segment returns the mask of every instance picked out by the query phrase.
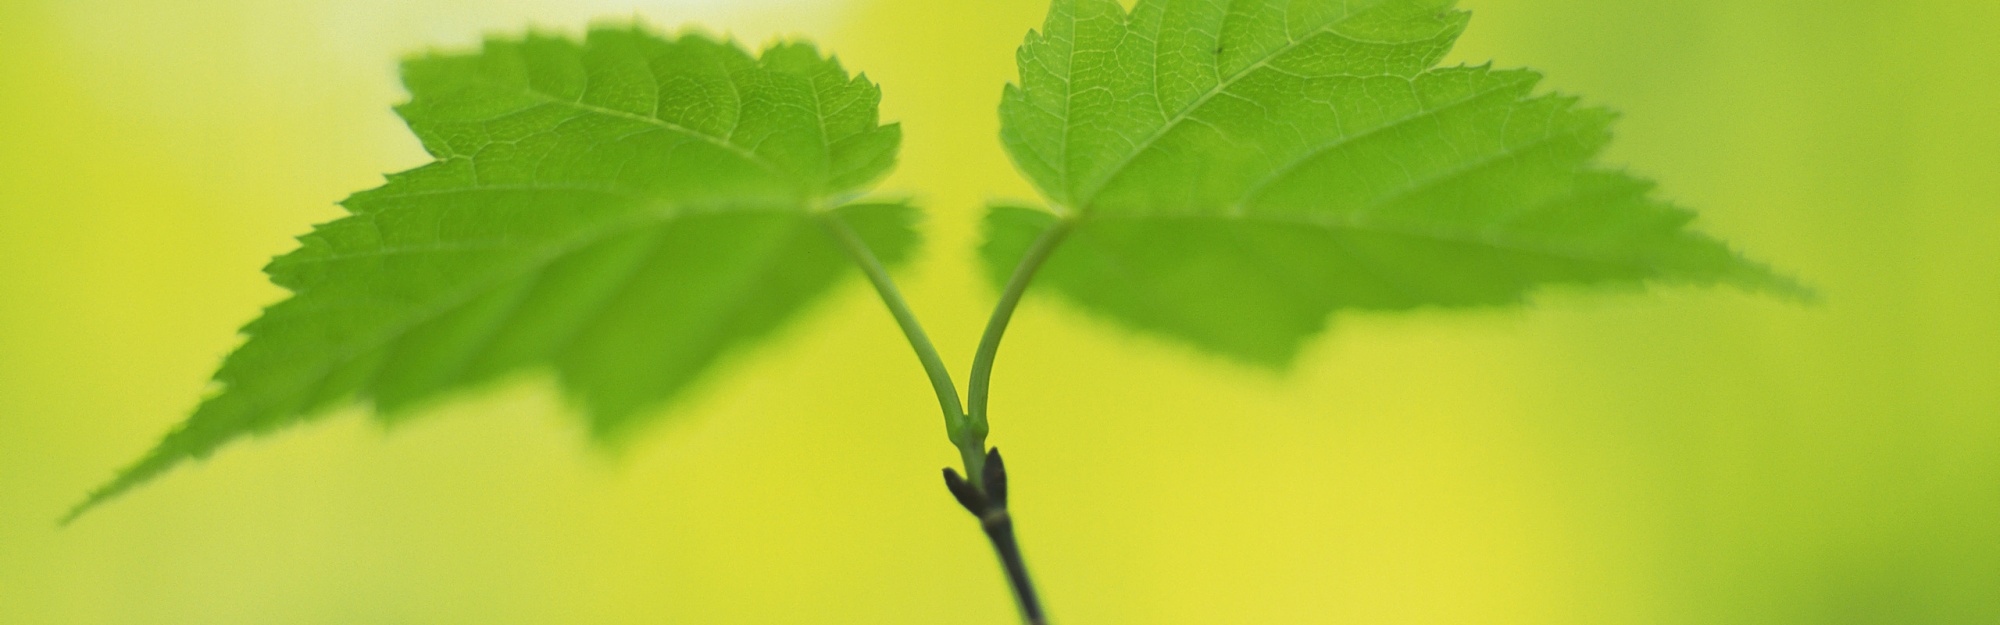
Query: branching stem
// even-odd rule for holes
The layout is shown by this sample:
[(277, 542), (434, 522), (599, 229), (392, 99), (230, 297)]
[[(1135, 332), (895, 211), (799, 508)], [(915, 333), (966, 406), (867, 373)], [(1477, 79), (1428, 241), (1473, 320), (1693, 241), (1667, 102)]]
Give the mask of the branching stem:
[(973, 362), (968, 398), (972, 409), (969, 415), (963, 408), (948, 369), (881, 262), (853, 229), (831, 212), (820, 212), (818, 221), (863, 270), (912, 346), (932, 384), (946, 422), (948, 436), (959, 451), (966, 470), (965, 479), (949, 468), (944, 471), (948, 488), (961, 504), (977, 518), (1000, 560), (1025, 625), (1046, 625), (1046, 616), (1027, 571), (1007, 504), (1005, 468), (997, 449), (986, 450), (985, 442), (989, 429), (985, 413), (992, 369), (1005, 329), (1035, 273), (1071, 229), (1073, 220), (1061, 218), (1033, 242), (1013, 273), (991, 315)]

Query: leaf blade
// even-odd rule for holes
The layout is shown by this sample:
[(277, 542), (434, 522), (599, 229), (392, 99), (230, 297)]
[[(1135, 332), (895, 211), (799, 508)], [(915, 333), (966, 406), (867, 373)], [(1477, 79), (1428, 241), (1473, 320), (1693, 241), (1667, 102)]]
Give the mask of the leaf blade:
[(385, 418), (401, 418), (430, 401), (528, 369), (548, 369), (581, 404), (598, 439), (623, 435), (651, 408), (678, 400), (722, 360), (785, 326), (846, 276), (849, 261), (814, 221), (846, 219), (888, 263), (904, 261), (916, 244), (913, 208), (901, 202), (839, 205), (893, 166), (900, 130), (876, 121), (879, 90), (804, 44), (779, 44), (758, 57), (697, 34), (664, 39), (637, 28), (600, 27), (578, 42), (540, 35), (489, 40), (478, 53), (422, 55), (404, 65), (412, 100), (397, 109), (436, 160), (343, 201), (350, 215), (320, 226), (265, 269), (275, 283), (293, 292), (242, 330), (248, 339), (215, 374), (220, 387), (155, 448), (73, 509), (69, 519), (166, 471), (245, 436), (302, 423), (352, 399), (370, 401)]
[[(1052, 50), (1091, 61), (1087, 70), (1064, 74), (1023, 62), (1020, 79), (1003, 95), (1002, 121), (1010, 155), (1075, 230), (1044, 269), (1044, 280), (1074, 303), (1125, 325), (1252, 363), (1283, 369), (1336, 310), (1509, 305), (1548, 285), (1625, 286), (1650, 282), (1727, 283), (1789, 296), (1810, 297), (1810, 290), (1688, 228), (1693, 214), (1652, 198), (1651, 183), (1596, 165), (1615, 115), (1562, 96), (1535, 94), (1539, 73), (1486, 67), (1435, 67), (1470, 21), (1468, 14), (1430, 0), (1239, 2), (1140, 0), (1128, 14), (1103, 0), (1056, 0), (1045, 30), (1076, 29), (1064, 37), (1031, 32), (1020, 58), (1046, 59)], [(1019, 208), (995, 206), (988, 216), (988, 279), (1007, 274), (1038, 219), (1023, 217)], [(1077, 99), (1073, 93), (1126, 93), (1124, 98)], [(1098, 16), (1082, 23), (1058, 18), (1082, 14)], [(1047, 103), (1069, 106), (1058, 120)]]

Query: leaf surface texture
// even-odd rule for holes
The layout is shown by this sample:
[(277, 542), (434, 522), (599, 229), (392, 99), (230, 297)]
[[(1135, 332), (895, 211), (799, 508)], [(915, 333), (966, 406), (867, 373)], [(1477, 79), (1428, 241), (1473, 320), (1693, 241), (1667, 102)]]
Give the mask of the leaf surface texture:
[(1688, 229), (1693, 214), (1653, 198), (1653, 184), (1592, 162), (1609, 140), (1613, 113), (1534, 90), (1541, 76), (1533, 71), (1437, 66), (1467, 25), (1469, 14), (1430, 0), (1140, 0), (1128, 13), (1114, 0), (1056, 0), (1041, 31), (1031, 32), (1018, 52), (1019, 82), (1007, 86), (1001, 108), (1004, 141), (1015, 162), (1054, 207), (1054, 212), (1000, 205), (989, 211), (984, 257), (995, 283), (1004, 282), (1028, 244), (1058, 218), (1077, 221), (1038, 279), (1085, 308), (1127, 325), (1250, 362), (1283, 368), (1336, 310), (1509, 304), (1548, 284), (1629, 285), (1652, 281), (1735, 284), (1753, 289), (1804, 295), (1804, 288), (1740, 256), (1723, 243)]
[(774, 331), (835, 285), (851, 264), (817, 220), (842, 219), (889, 263), (904, 259), (915, 246), (912, 208), (898, 203), (840, 205), (893, 166), (900, 129), (877, 123), (878, 88), (803, 44), (779, 44), (755, 58), (734, 45), (697, 35), (661, 37), (637, 28), (597, 28), (581, 43), (554, 35), (490, 40), (476, 53), (427, 55), (406, 61), (402, 72), (413, 99), (397, 110), (436, 160), (344, 201), (351, 215), (318, 227), (266, 268), (272, 280), (293, 293), (244, 329), (247, 340), (218, 370), (218, 390), (149, 454), (94, 494), (78, 512), (232, 440), (290, 425), (359, 398), (389, 419), (445, 394), (525, 369), (548, 368), (583, 407), (594, 435), (610, 438), (679, 397), (724, 355)]

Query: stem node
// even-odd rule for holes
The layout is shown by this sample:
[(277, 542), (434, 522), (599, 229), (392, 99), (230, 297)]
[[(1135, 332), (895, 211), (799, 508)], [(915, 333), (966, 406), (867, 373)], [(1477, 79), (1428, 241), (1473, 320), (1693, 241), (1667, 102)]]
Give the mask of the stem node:
[(1047, 625), (1046, 617), (1028, 574), (1023, 557), (1013, 530), (1013, 523), (1007, 507), (1007, 480), (1004, 464), (996, 447), (986, 453), (982, 471), (982, 484), (974, 484), (964, 479), (954, 469), (946, 468), (943, 472), (947, 488), (963, 507), (978, 520), (1001, 561), (1023, 620), (1028, 625)]

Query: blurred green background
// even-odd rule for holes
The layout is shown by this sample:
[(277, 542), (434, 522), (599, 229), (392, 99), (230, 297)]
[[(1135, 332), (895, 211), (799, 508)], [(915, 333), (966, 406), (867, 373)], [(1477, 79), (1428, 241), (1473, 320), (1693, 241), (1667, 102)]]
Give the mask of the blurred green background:
[[(1702, 227), (1808, 279), (1826, 295), (1815, 308), (1718, 289), (1542, 298), (1528, 311), (1341, 316), (1291, 375), (1277, 378), (1101, 324), (1053, 300), (1029, 298), (995, 377), (995, 442), (1008, 451), (1023, 541), (1048, 601), (1062, 623), (1653, 624), (2000, 623), (2000, 172), (2000, 3), (1962, 1), (1465, 0), (1476, 16), (1455, 60), (1546, 69), (1550, 86), (1626, 112), (1609, 159), (1662, 180), (1666, 195), (1703, 213)], [(949, 359), (967, 363), (992, 294), (972, 265), (978, 207), (989, 197), (1033, 197), (999, 150), (995, 106), (1021, 36), (1045, 11), (1043, 0), (499, 0), (285, 1), (4, 0), (0, 5), (0, 624), (147, 623), (1012, 623), (1012, 610), (984, 540), (939, 486), (936, 470), (954, 460), (909, 349), (858, 279), (778, 342), (756, 350), (620, 454), (595, 453), (549, 383), (532, 381), (465, 397), (391, 433), (351, 413), (234, 447), (58, 530), (60, 512), (186, 415), (241, 324), (283, 295), (256, 271), (345, 195), (427, 159), (387, 107), (402, 98), (393, 70), (401, 54), (534, 24), (575, 33), (592, 18), (637, 16), (664, 27), (697, 21), (755, 44), (787, 32), (815, 39), (885, 86), (884, 116), (907, 124), (903, 167), (883, 188), (921, 197), (931, 244), (904, 284)]]

